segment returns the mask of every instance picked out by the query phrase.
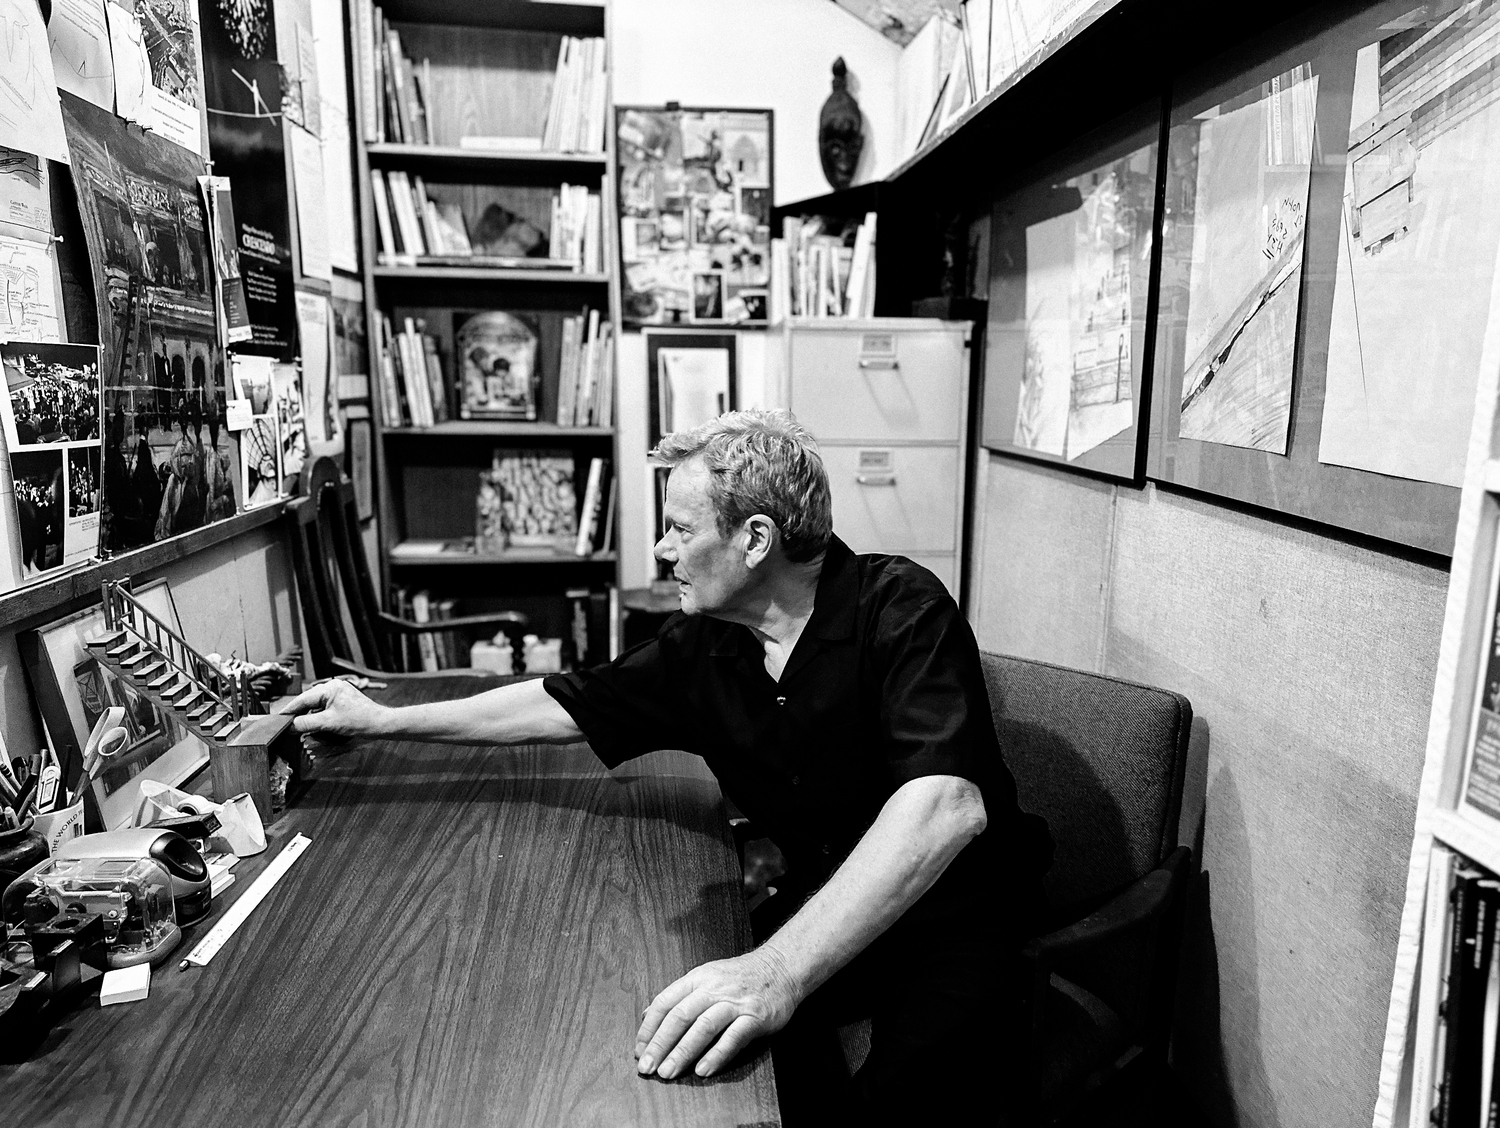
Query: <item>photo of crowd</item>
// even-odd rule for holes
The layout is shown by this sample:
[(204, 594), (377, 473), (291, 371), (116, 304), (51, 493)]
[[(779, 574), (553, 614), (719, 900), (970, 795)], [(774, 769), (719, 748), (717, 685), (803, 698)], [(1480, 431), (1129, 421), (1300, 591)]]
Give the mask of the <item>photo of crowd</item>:
[(59, 566), (63, 557), (64, 505), (63, 459), (61, 450), (44, 451), (13, 451), (11, 461), (22, 554), (23, 576), (28, 577)]
[(100, 384), (96, 349), (89, 346), (26, 345), (7, 348), (3, 363), (9, 403), (6, 438), (12, 449), (99, 439)]
[(68, 449), (68, 514), (71, 519), (97, 513), (100, 505), (100, 448), (95, 446)]

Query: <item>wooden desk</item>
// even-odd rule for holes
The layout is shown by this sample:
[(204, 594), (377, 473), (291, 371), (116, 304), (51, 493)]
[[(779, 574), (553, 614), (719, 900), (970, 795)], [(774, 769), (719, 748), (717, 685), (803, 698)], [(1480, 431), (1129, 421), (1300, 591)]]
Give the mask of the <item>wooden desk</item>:
[[(267, 853), (240, 864), (226, 906), (294, 833), (307, 833), (312, 845), (208, 967), (177, 971), (177, 962), (209, 924), (195, 925), (168, 965), (155, 972), (149, 1000), (107, 1008), (88, 998), (25, 1065), (0, 1065), (0, 1100), (5, 1123), (20, 1126), (329, 1125), (679, 1126), (697, 1128), (780, 1124), (771, 1065), (765, 1052), (718, 1078), (670, 1082), (638, 1078), (631, 1050), (641, 1013), (654, 994), (695, 964), (741, 952), (750, 944), (737, 864), (717, 785), (690, 757), (659, 752), (611, 776), (585, 747), (489, 750), (377, 742), (330, 761), (323, 776), (275, 826)], [(455, 697), (483, 688), (472, 679), (395, 683), (381, 698), (394, 703)]]

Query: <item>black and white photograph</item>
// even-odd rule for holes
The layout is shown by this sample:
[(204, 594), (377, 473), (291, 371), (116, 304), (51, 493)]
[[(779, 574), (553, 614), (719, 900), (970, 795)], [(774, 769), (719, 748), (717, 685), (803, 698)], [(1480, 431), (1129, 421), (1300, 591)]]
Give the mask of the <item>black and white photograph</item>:
[(0, 344), (0, 369), (5, 374), (6, 400), (0, 406), (7, 444), (12, 451), (37, 446), (100, 441), (100, 403), (99, 352), (97, 347), (82, 345), (13, 344)]

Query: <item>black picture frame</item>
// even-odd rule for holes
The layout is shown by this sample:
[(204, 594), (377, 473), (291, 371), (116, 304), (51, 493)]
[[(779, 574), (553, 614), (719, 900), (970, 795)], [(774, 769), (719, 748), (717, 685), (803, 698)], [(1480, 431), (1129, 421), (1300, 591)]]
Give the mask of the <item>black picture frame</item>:
[[(649, 447), (654, 448), (666, 434), (699, 424), (726, 411), (736, 410), (738, 403), (737, 370), (738, 336), (732, 332), (709, 333), (664, 329), (648, 329), (643, 332), (646, 348), (649, 397)], [(700, 397), (712, 395), (720, 399), (722, 406), (713, 416), (699, 417), (700, 413), (683, 420), (679, 426), (671, 426), (674, 405), (682, 402), (680, 392), (674, 397), (670, 374), (664, 369), (664, 349), (669, 362), (674, 352), (722, 353), (726, 355), (724, 389), (699, 389)]]
[[(622, 323), (629, 328), (656, 326), (728, 326), (764, 329), (769, 323), (771, 212), (774, 201), (775, 135), (774, 111), (768, 108), (622, 104), (615, 107), (617, 223)], [(686, 155), (685, 124), (696, 123), (695, 142), (715, 123), (704, 119), (718, 119), (728, 152)], [(763, 153), (751, 137), (764, 135)]]

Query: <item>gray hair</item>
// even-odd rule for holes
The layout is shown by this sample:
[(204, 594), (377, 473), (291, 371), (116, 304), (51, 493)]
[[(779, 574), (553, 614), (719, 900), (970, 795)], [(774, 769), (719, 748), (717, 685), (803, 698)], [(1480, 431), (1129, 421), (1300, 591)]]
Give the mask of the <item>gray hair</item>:
[(666, 435), (649, 455), (656, 464), (674, 467), (700, 456), (709, 474), (709, 495), (715, 509), (720, 533), (726, 536), (754, 514), (767, 515), (778, 527), (783, 551), (791, 562), (811, 561), (825, 550), (832, 535), (831, 499), (827, 475), (814, 438), (787, 410), (755, 409), (729, 412), (693, 429)]

